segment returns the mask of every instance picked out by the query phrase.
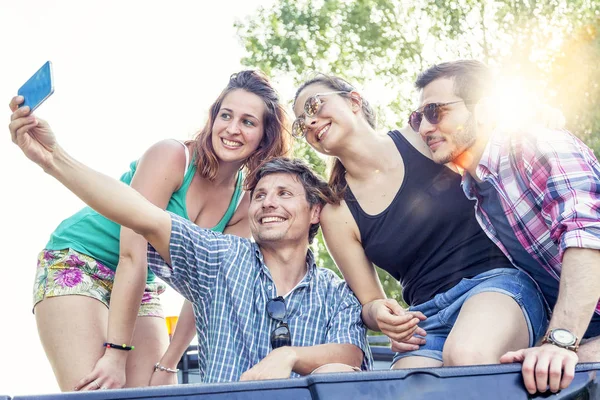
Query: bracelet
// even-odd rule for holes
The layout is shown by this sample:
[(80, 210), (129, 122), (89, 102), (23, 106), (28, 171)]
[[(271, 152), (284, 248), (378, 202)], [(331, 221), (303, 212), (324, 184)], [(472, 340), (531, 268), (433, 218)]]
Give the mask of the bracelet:
[(103, 345), (104, 347), (109, 348), (113, 348), (115, 349), (127, 351), (134, 350), (135, 347), (133, 346), (128, 346), (125, 344), (120, 345), (107, 342), (106, 341)]
[(179, 371), (179, 369), (173, 369), (166, 367), (162, 366), (158, 361), (154, 366), (154, 371), (161, 371), (171, 373), (178, 373)]

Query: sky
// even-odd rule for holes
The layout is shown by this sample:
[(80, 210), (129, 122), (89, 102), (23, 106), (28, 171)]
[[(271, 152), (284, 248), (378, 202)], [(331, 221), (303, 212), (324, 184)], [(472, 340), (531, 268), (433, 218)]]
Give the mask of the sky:
[[(2, 263), (7, 278), (0, 296), (2, 307), (0, 338), (0, 395), (18, 395), (59, 392), (52, 371), (39, 341), (32, 309), (32, 289), (37, 255), (58, 223), (82, 207), (81, 201), (26, 158), (11, 141), (7, 126), (10, 120), (9, 101), (23, 83), (48, 60), (53, 62), (55, 92), (35, 113), (49, 122), (61, 146), (77, 159), (109, 176), (118, 177), (152, 144), (166, 138), (187, 139), (203, 126), (210, 105), (225, 86), (231, 74), (243, 68), (240, 63), (243, 50), (233, 26), (234, 20), (250, 18), (259, 5), (271, 4), (272, 0), (171, 1), (109, 0), (41, 0), (13, 1), (1, 0), (0, 5), (0, 42), (3, 54), (0, 76), (0, 117), (5, 124), (0, 134), (0, 168), (3, 185), (0, 208)], [(178, 315), (181, 299), (169, 288), (162, 299), (167, 315)]]

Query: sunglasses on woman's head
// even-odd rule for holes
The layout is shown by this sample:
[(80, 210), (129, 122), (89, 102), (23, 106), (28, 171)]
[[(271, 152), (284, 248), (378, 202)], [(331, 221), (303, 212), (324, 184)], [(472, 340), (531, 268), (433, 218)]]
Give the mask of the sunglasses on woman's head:
[(439, 123), (441, 119), (443, 107), (453, 104), (462, 102), (465, 100), (459, 100), (451, 102), (443, 103), (431, 103), (424, 106), (412, 112), (409, 117), (409, 124), (415, 132), (419, 132), (420, 126), (424, 116), (429, 123), (434, 125)]
[(280, 347), (287, 346), (291, 346), (291, 335), (288, 324), (285, 321), (287, 312), (284, 299), (280, 296), (279, 296), (268, 301), (266, 306), (269, 316), (279, 322), (276, 328), (271, 333), (270, 340), (271, 346), (273, 350)]
[(318, 93), (306, 99), (304, 106), (304, 115), (299, 116), (294, 122), (292, 126), (292, 136), (299, 139), (305, 136), (307, 131), (304, 118), (306, 116), (312, 117), (316, 116), (319, 112), (323, 103), (319, 97), (322, 96), (334, 94), (349, 93), (348, 91), (332, 91), (334, 92)]

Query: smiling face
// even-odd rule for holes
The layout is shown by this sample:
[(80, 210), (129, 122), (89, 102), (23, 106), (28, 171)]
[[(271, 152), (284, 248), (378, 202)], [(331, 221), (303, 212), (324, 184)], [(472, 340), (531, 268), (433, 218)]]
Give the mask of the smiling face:
[(295, 242), (308, 245), (309, 232), (311, 225), (319, 222), (320, 206), (316, 205), (311, 207), (306, 197), (306, 192), (302, 184), (295, 175), (288, 173), (272, 173), (261, 178), (254, 189), (249, 209), (250, 224), (252, 235), (258, 244), (275, 243), (286, 243)]
[(355, 113), (352, 108), (352, 102), (347, 94), (329, 94), (318, 96), (321, 103), (317, 113), (313, 116), (309, 116), (305, 114), (305, 106), (306, 102), (309, 98), (318, 94), (334, 92), (335, 90), (328, 86), (319, 83), (307, 86), (300, 93), (296, 99), (294, 106), (294, 113), (297, 118), (303, 118), (306, 129), (306, 139), (313, 148), (323, 154), (331, 154), (335, 155), (335, 149), (345, 137), (347, 132), (351, 131), (354, 127), (353, 122), (357, 118)]
[(439, 123), (432, 124), (424, 117), (418, 130), (422, 137), (431, 150), (434, 161), (440, 164), (444, 164), (455, 160), (475, 144), (476, 134), (475, 124), (473, 116), (460, 97), (455, 94), (453, 79), (441, 78), (433, 81), (422, 89), (419, 108), (432, 103), (443, 103), (458, 102), (442, 107)]
[(265, 104), (259, 96), (241, 89), (232, 91), (224, 97), (212, 127), (212, 145), (217, 156), (222, 162), (243, 162), (258, 148), (264, 135), (264, 117), (266, 109)]

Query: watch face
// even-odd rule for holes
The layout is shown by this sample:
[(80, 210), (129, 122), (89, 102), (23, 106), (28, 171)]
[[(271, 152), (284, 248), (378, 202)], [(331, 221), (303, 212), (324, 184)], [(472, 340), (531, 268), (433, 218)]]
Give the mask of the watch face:
[(576, 340), (576, 337), (570, 332), (566, 330), (562, 329), (554, 329), (551, 333), (551, 337), (556, 343), (560, 345), (567, 346), (575, 344)]

